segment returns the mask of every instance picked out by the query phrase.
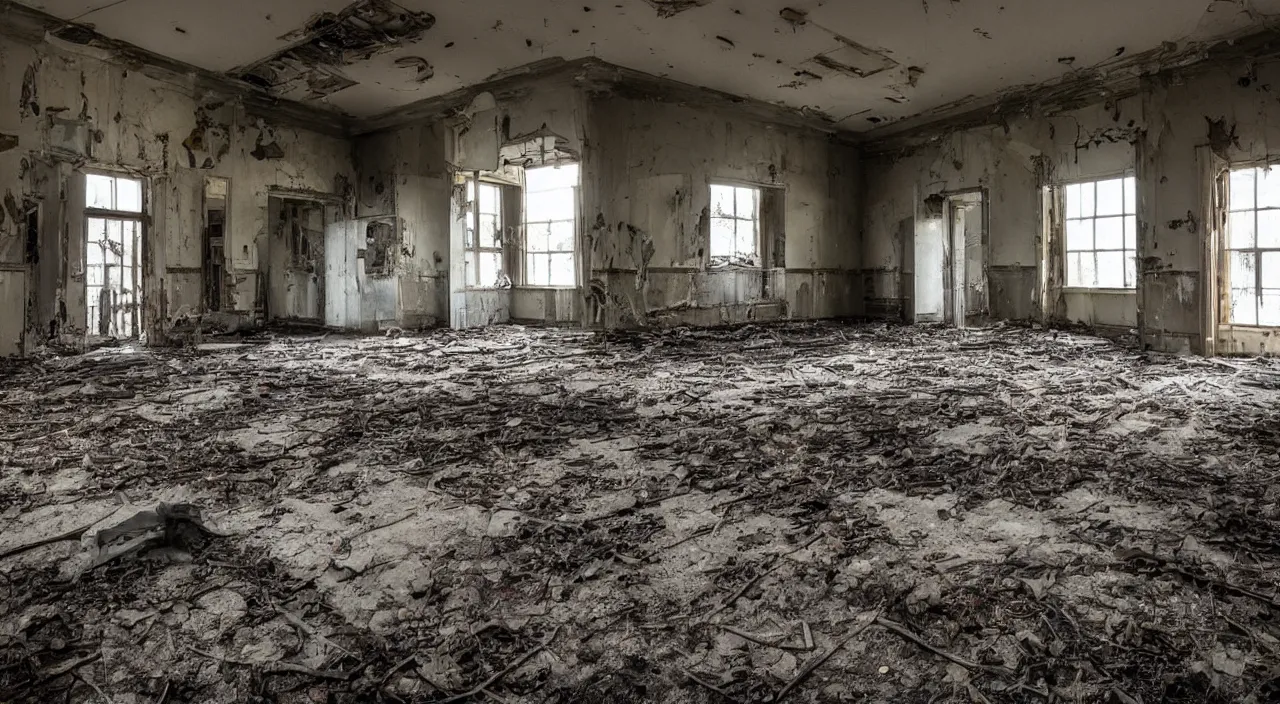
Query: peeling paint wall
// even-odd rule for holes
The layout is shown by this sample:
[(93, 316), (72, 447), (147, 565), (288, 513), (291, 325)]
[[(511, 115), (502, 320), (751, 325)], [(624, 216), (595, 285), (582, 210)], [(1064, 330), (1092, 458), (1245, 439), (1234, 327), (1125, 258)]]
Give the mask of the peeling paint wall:
[[(855, 316), (863, 314), (860, 232), (861, 185), (857, 151), (820, 133), (741, 119), (729, 112), (605, 94), (594, 100), (587, 162), (590, 185), (583, 196), (590, 256), (588, 320), (607, 325), (650, 324), (715, 324), (760, 319)], [(710, 182), (737, 182), (784, 189), (782, 216), (777, 224), (784, 234), (783, 267), (759, 269), (709, 269)]]
[[(1280, 161), (1280, 64), (1273, 59), (1263, 63), (1235, 60), (1216, 61), (1146, 77), (1139, 94), (1053, 115), (1028, 115), (994, 126), (916, 136), (924, 144), (903, 148), (900, 141), (871, 144), (863, 173), (868, 186), (865, 228), (869, 311), (883, 317), (911, 317), (914, 272), (908, 243), (922, 228), (934, 226), (941, 216), (927, 208), (929, 196), (971, 188), (985, 188), (991, 197), (989, 270), (994, 318), (1083, 323), (1107, 332), (1141, 328), (1145, 347), (1164, 351), (1254, 353), (1280, 351), (1280, 336), (1272, 329), (1229, 327), (1214, 338), (1212, 280), (1217, 261), (1209, 246), (1213, 174), (1229, 165)], [(1051, 184), (1116, 177), (1129, 169), (1137, 174), (1139, 286), (1132, 294), (1064, 289), (1059, 271), (1064, 262), (1055, 258), (1053, 234), (1042, 229), (1043, 188)]]
[[(1146, 344), (1155, 349), (1198, 352), (1204, 349), (1209, 306), (1204, 244), (1210, 228), (1204, 226), (1203, 205), (1210, 191), (1204, 161), (1215, 160), (1228, 165), (1263, 161), (1276, 164), (1280, 159), (1280, 64), (1274, 59), (1261, 65), (1243, 61), (1209, 64), (1193, 75), (1152, 78), (1145, 83), (1143, 105), (1151, 125), (1139, 145), (1139, 205), (1146, 208), (1145, 228), (1140, 230), (1140, 245), (1145, 243), (1142, 300)], [(1235, 328), (1218, 337), (1218, 352), (1280, 354), (1280, 336), (1274, 328)]]
[(988, 201), (988, 246), (985, 255), (988, 281), (990, 316), (999, 319), (1027, 319), (1035, 317), (1038, 268), (1037, 236), (1039, 204), (1036, 151), (1001, 128), (992, 127), (945, 135), (938, 142), (905, 154), (875, 154), (864, 161), (864, 180), (867, 185), (864, 254), (868, 313), (875, 316), (909, 320), (913, 317), (915, 288), (914, 244), (917, 234), (947, 232), (944, 209), (940, 205), (943, 195), (983, 188)]
[[(0, 265), (4, 311), (27, 311), (22, 327), (28, 352), (51, 335), (75, 344), (84, 336), (83, 223), (78, 171), (83, 168), (117, 171), (146, 179), (149, 189), (145, 302), (152, 336), (160, 336), (171, 318), (203, 312), (200, 278), (204, 176), (227, 177), (230, 189), (225, 268), (229, 275), (222, 308), (249, 319), (262, 312), (268, 224), (267, 190), (273, 188), (330, 194), (355, 175), (348, 141), (288, 127), (248, 114), (228, 96), (198, 95), (184, 76), (161, 81), (111, 61), (107, 52), (49, 40), (35, 45), (0, 34), (0, 132), (10, 146), (0, 152), (0, 195), (34, 208), (39, 225), (37, 250), (49, 257), (20, 256), (24, 249), (11, 244), (27, 240), (26, 225), (7, 216), (0, 224)], [(10, 314), (5, 315), (0, 354), (15, 353)]]

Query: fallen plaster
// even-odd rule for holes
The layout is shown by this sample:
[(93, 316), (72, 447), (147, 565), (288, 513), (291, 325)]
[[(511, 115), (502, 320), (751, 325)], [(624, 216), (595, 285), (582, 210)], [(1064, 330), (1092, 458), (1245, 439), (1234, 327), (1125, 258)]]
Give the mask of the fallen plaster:
[[(243, 700), (263, 691), (295, 693), (300, 700), (447, 699), (479, 687), (513, 702), (705, 701), (708, 682), (742, 701), (793, 686), (797, 700), (991, 699), (1030, 686), (1036, 699), (1167, 701), (1243, 701), (1272, 682), (1276, 641), (1267, 584), (1276, 555), (1274, 435), (1264, 428), (1280, 389), (1275, 364), (1236, 369), (1192, 360), (1150, 357), (1088, 338), (1011, 328), (966, 331), (885, 326), (791, 325), (591, 337), (578, 332), (505, 328), (396, 338), (264, 338), (247, 345), (158, 354), (127, 348), (47, 360), (18, 374), (2, 400), (27, 409), (23, 421), (4, 420), (0, 563), (10, 588), (0, 606), (0, 640), (25, 654), (0, 672), (0, 692), (6, 698), (69, 693), (74, 701)], [(161, 541), (160, 547), (83, 569), (99, 537), (162, 504), (197, 506), (214, 532)], [(855, 630), (876, 612), (904, 630)], [(823, 670), (805, 681), (795, 678), (819, 660)]]

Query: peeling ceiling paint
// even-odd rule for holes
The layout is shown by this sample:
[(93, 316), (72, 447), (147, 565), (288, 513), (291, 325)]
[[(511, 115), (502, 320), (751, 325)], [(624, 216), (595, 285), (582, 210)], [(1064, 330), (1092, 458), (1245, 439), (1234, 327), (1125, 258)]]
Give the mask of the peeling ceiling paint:
[(862, 132), (944, 107), (976, 101), (1016, 87), (1063, 79), (1128, 56), (1236, 34), (1280, 16), (1280, 0), (682, 0), (395, 0), (407, 17), (432, 17), (434, 22), (405, 33), (383, 32), (385, 38), (336, 58), (316, 59), (317, 18), (350, 16), (350, 0), (219, 0), (215, 2), (176, 2), (172, 0), (20, 0), (59, 18), (90, 24), (102, 34), (211, 71), (243, 76), (270, 66), (266, 81), (277, 95), (314, 102), (358, 117), (368, 117), (482, 82), (530, 63), (592, 56), (628, 68), (824, 116), (842, 130)]

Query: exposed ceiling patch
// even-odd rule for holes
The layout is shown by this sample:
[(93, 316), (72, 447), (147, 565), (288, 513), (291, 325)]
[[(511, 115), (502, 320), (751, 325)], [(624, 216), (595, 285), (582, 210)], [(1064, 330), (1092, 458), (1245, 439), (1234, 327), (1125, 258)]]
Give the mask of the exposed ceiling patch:
[(816, 56), (813, 61), (824, 68), (858, 78), (865, 78), (897, 66), (897, 62), (881, 53), (839, 36), (844, 46), (837, 50)]
[[(293, 99), (318, 99), (356, 84), (337, 69), (370, 58), (418, 40), (435, 25), (435, 17), (429, 13), (408, 11), (391, 0), (358, 0), (338, 13), (323, 13), (312, 18), (304, 27), (280, 38), (295, 43), (291, 47), (246, 67), (232, 72), (233, 76), (264, 88), (276, 95)], [(419, 65), (418, 78), (425, 81), (424, 72)]]
[(650, 5), (656, 9), (660, 17), (665, 18), (673, 17), (684, 11), (709, 4), (712, 0), (644, 0)]

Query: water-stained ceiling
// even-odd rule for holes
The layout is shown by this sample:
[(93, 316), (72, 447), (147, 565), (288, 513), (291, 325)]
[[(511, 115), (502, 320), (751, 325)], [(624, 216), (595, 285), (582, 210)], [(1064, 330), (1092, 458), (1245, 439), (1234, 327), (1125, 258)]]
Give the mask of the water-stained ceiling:
[(101, 34), (198, 67), (243, 78), (282, 97), (321, 104), (357, 117), (369, 117), (481, 82), (515, 68), (550, 59), (594, 57), (636, 70), (820, 115), (843, 130), (863, 132), (913, 116), (981, 100), (1005, 91), (1135, 59), (1154, 61), (1192, 43), (1241, 33), (1280, 16), (1280, 0), (781, 0), (357, 0), (220, 0), (22, 0), (25, 4), (61, 18), (91, 25)]

